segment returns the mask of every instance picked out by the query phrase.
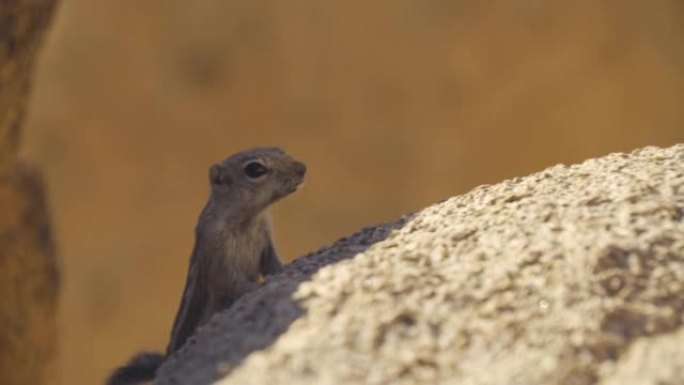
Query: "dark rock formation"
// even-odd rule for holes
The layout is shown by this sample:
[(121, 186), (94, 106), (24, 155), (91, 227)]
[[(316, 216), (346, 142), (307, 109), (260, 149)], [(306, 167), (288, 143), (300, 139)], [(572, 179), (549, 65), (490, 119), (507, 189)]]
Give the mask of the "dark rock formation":
[(17, 158), (21, 125), (25, 112), (33, 63), (44, 32), (54, 10), (55, 0), (2, 0), (0, 4), (0, 383), (10, 385), (46, 383), (53, 372), (52, 360), (56, 345), (56, 311), (58, 280), (57, 268), (41, 174), (33, 167)]

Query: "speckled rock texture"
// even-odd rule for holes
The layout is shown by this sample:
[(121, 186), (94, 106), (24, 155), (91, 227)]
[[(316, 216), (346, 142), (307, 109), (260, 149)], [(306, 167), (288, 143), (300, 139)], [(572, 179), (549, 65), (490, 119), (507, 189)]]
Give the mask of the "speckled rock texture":
[(529, 176), (480, 187), (392, 223), (369, 228), (292, 263), (283, 274), (267, 281), (263, 288), (242, 298), (234, 307), (214, 317), (188, 344), (159, 370), (157, 384), (268, 384), (611, 384), (684, 384), (684, 144), (665, 149), (649, 147), (629, 154), (614, 154), (568, 167), (556, 166)]

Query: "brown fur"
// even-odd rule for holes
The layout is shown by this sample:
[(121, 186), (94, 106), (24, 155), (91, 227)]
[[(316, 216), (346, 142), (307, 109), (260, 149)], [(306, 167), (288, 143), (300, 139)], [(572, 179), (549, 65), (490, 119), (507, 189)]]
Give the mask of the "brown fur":
[[(173, 326), (166, 352), (167, 356), (182, 347), (190, 335), (216, 312), (227, 308), (244, 294), (257, 288), (259, 276), (278, 273), (282, 268), (273, 244), (267, 208), (273, 203), (294, 192), (302, 182), (306, 169), (303, 163), (296, 161), (279, 148), (254, 148), (236, 154), (211, 167), (209, 173), (211, 192), (209, 199), (199, 218), (195, 233), (195, 244), (191, 258), (184, 293)], [(157, 368), (164, 360), (156, 359), (151, 366), (149, 360), (133, 360), (127, 365), (114, 371), (107, 384), (132, 384), (153, 379)], [(254, 161), (263, 166), (267, 173), (256, 178), (249, 177), (246, 166)]]

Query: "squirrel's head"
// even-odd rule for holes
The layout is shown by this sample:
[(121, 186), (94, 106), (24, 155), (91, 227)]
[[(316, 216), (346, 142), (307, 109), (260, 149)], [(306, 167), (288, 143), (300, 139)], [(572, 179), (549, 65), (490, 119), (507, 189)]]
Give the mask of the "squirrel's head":
[(224, 207), (235, 215), (253, 215), (265, 209), (274, 202), (294, 192), (303, 183), (307, 167), (302, 163), (294, 159), (281, 149), (273, 147), (259, 147), (240, 152), (229, 157), (222, 162), (211, 166), (209, 172), (209, 176), (211, 187), (211, 198), (214, 203)]

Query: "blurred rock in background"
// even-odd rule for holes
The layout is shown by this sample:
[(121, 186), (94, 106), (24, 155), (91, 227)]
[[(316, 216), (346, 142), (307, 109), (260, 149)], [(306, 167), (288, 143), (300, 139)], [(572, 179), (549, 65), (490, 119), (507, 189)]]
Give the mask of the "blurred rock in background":
[(308, 183), (300, 192), (279, 204), (274, 213), (277, 239), (283, 256), (289, 260), (366, 225), (390, 219), (482, 184), (529, 173), (559, 162), (570, 163), (611, 152), (684, 141), (684, 5), (676, 0), (610, 2), (606, 0), (501, 2), (480, 2), (475, 0), (294, 2), (206, 0), (187, 1), (65, 0), (40, 60), (27, 128), (27, 154), (40, 161), (49, 182), (65, 276), (61, 316), (61, 379), (66, 385), (99, 383), (110, 369), (140, 349), (163, 349), (184, 283), (194, 224), (207, 194), (207, 166), (229, 154), (252, 145), (280, 145), (309, 165)]
[(27, 161), (17, 158), (35, 59), (45, 32), (53, 15), (55, 1), (3, 0), (0, 4), (0, 385), (46, 384), (55, 381), (54, 359), (57, 339), (58, 268), (51, 234), (50, 223), (41, 173)]

